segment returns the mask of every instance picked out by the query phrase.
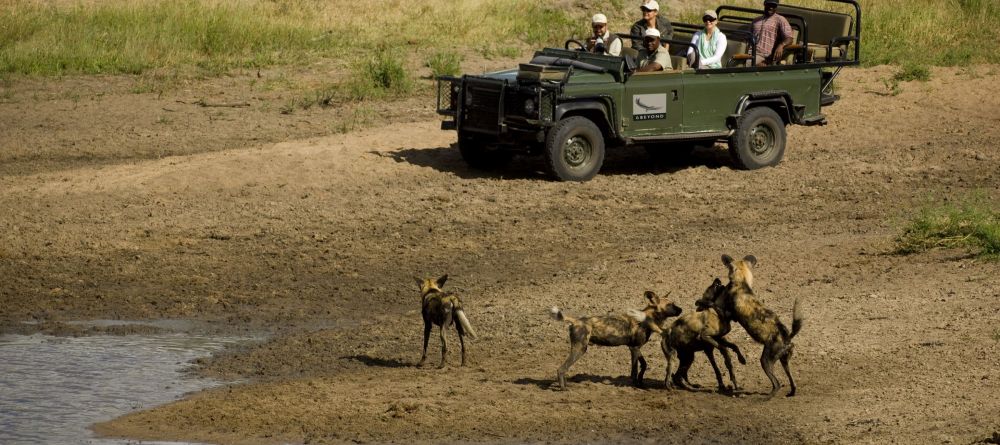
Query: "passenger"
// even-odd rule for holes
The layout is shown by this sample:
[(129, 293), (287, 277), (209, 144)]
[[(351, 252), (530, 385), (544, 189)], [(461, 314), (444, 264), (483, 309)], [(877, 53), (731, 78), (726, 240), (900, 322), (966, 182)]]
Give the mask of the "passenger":
[(712, 10), (706, 10), (703, 16), (703, 21), (705, 25), (704, 29), (695, 33), (692, 39), (693, 48), (689, 46), (687, 55), (688, 55), (689, 64), (694, 64), (695, 47), (697, 50), (699, 58), (697, 68), (722, 68), (722, 59), (727, 47), (727, 40), (725, 36), (717, 27), (717, 23), (718, 17), (716, 12)]
[(672, 28), (668, 19), (658, 16), (659, 6), (656, 0), (644, 0), (640, 8), (642, 12), (642, 19), (634, 23), (630, 32), (633, 37), (631, 47), (637, 50), (643, 49), (644, 37), (635, 37), (638, 36), (645, 36), (644, 32), (648, 29), (655, 29), (659, 31), (661, 40), (667, 40), (672, 39)]
[(784, 56), (784, 47), (792, 43), (793, 31), (787, 19), (776, 12), (780, 0), (764, 0), (764, 15), (752, 21), (752, 37), (756, 47), (755, 60), (756, 65), (764, 65), (779, 64)]
[(660, 33), (656, 28), (649, 28), (644, 31), (643, 37), (644, 48), (639, 51), (638, 56), (638, 67), (637, 72), (646, 72), (668, 70), (672, 70), (671, 59), (669, 53), (661, 44)]
[(607, 17), (603, 14), (595, 14), (592, 19), (593, 36), (587, 42), (587, 50), (592, 53), (615, 56), (620, 56), (622, 47), (622, 41), (617, 35), (613, 34), (608, 31)]

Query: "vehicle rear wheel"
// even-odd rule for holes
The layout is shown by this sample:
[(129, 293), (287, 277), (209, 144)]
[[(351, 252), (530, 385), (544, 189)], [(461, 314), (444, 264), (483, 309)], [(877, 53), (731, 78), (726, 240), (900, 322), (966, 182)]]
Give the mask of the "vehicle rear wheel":
[(594, 177), (600, 169), (603, 163), (605, 155), (605, 142), (601, 130), (590, 120), (581, 116), (573, 116), (560, 121), (550, 130), (546, 139), (545, 154), (550, 173), (558, 179), (564, 181), (587, 181)]
[(469, 135), (460, 135), (458, 141), (458, 147), (463, 160), (472, 168), (482, 170), (489, 170), (501, 167), (509, 163), (513, 156), (510, 151), (498, 148), (492, 144), (488, 137)]
[(729, 140), (729, 150), (737, 168), (749, 170), (778, 165), (783, 157), (786, 143), (786, 131), (784, 122), (773, 109), (766, 107), (757, 107), (746, 111), (739, 119), (735, 131)]

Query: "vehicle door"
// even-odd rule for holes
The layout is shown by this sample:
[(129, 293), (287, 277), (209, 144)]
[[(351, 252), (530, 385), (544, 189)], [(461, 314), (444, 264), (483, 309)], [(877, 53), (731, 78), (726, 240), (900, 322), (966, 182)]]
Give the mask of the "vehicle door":
[(663, 71), (647, 73), (633, 73), (626, 81), (621, 102), (621, 116), (624, 136), (629, 137), (655, 136), (680, 132), (683, 119), (684, 74), (680, 71)]

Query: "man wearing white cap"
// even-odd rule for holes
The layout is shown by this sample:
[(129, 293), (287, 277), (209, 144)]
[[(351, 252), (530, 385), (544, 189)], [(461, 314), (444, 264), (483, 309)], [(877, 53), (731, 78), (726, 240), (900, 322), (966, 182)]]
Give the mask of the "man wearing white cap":
[(669, 52), (661, 45), (660, 32), (654, 28), (644, 30), (643, 39), (644, 48), (639, 51), (638, 58), (638, 62), (639, 68), (635, 71), (640, 72), (645, 72), (667, 70), (671, 70), (672, 68)]
[(665, 39), (667, 40), (672, 39), (672, 28), (668, 19), (659, 15), (659, 6), (656, 0), (643, 0), (640, 9), (642, 12), (642, 19), (634, 23), (630, 32), (632, 36), (632, 48), (639, 50), (643, 49), (644, 32), (648, 29), (655, 29), (659, 31), (661, 40)]
[(589, 52), (606, 55), (619, 56), (621, 52), (622, 44), (621, 40), (617, 35), (613, 34), (608, 31), (607, 17), (603, 14), (598, 13), (593, 16), (592, 21), (593, 36), (587, 42), (587, 48)]

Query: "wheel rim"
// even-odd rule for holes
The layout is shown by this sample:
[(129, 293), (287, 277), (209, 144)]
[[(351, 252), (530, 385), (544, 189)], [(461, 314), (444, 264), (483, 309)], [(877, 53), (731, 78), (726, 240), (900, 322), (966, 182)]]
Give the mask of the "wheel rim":
[(593, 151), (592, 145), (588, 139), (582, 136), (577, 135), (567, 139), (564, 145), (564, 151), (563, 156), (565, 161), (569, 166), (574, 168), (579, 167), (585, 164), (591, 159)]
[(769, 153), (774, 147), (776, 138), (773, 130), (769, 125), (761, 124), (754, 127), (751, 131), (749, 141), (749, 147), (752, 154), (756, 157), (761, 157), (769, 154)]

